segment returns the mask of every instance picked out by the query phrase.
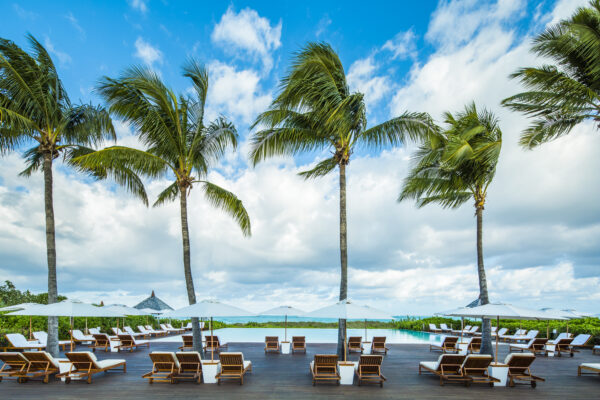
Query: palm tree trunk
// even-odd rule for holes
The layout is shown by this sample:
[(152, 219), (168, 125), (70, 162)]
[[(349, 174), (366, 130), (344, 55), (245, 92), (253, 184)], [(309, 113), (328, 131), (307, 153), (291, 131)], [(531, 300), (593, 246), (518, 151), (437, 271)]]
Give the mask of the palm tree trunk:
[[(346, 208), (346, 166), (343, 160), (339, 165), (340, 173), (339, 179), (340, 191), (340, 252), (341, 270), (340, 293), (339, 300), (341, 301), (347, 299), (347, 231)], [(339, 320), (337, 355), (343, 360), (345, 355), (345, 344), (346, 322), (345, 318)]]
[[(187, 189), (184, 187), (180, 187), (180, 207), (182, 232), (183, 250), (184, 272), (189, 303), (191, 305), (196, 303), (196, 299), (191, 269), (191, 262), (188, 221), (187, 218)], [(201, 332), (199, 324), (199, 320), (197, 317), (191, 319), (192, 323), (193, 345), (195, 351), (202, 352), (202, 341)]]
[[(44, 191), (45, 203), (46, 229), (47, 262), (48, 266), (48, 304), (55, 303), (58, 296), (56, 266), (55, 224), (53, 205), (53, 187), (52, 164), (53, 157), (51, 151), (46, 151), (43, 155)], [(58, 317), (48, 317), (48, 334), (46, 350), (54, 357), (59, 357), (58, 334)]]
[[(482, 232), (483, 234), (483, 205), (476, 205), (477, 233), (477, 260), (480, 294), (480, 300), (482, 306), (489, 303), (486, 275), (484, 266), (483, 247)], [(480, 351), (481, 354), (487, 354), (492, 355), (494, 354), (491, 339), (491, 324), (489, 319), (482, 319), (482, 345)]]

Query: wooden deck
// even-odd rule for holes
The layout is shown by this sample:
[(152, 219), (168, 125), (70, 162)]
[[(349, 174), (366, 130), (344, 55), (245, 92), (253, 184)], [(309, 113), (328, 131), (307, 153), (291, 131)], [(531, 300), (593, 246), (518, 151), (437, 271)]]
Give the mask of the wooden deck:
[[(264, 345), (256, 343), (230, 343), (228, 351), (243, 351), (245, 359), (253, 362), (253, 372), (246, 375), (243, 387), (233, 381), (225, 382), (220, 385), (182, 382), (178, 384), (156, 383), (151, 385), (140, 376), (150, 370), (151, 365), (147, 350), (139, 350), (132, 353), (96, 353), (99, 359), (112, 358), (125, 358), (127, 362), (127, 373), (113, 372), (96, 375), (92, 384), (73, 382), (67, 385), (59, 381), (43, 384), (39, 382), (30, 382), (19, 384), (12, 380), (0, 382), (0, 399), (30, 399), (34, 398), (71, 399), (182, 399), (187, 398), (266, 399), (346, 399), (451, 398), (455, 399), (476, 398), (494, 399), (521, 398), (543, 399), (554, 398), (599, 398), (600, 376), (577, 376), (577, 365), (583, 362), (600, 362), (600, 356), (585, 350), (573, 357), (549, 358), (538, 356), (533, 366), (533, 373), (546, 378), (546, 382), (539, 383), (536, 389), (523, 385), (514, 388), (474, 385), (468, 388), (458, 384), (439, 385), (439, 379), (431, 375), (418, 375), (418, 361), (432, 361), (437, 359), (439, 353), (429, 352), (427, 345), (392, 344), (383, 364), (383, 373), (388, 379), (383, 388), (376, 386), (337, 386), (333, 384), (318, 384), (313, 388), (308, 364), (316, 353), (329, 353), (335, 351), (335, 344), (307, 344), (307, 354), (284, 355), (271, 353), (266, 355), (263, 350)], [(176, 351), (178, 343), (152, 343), (150, 350), (163, 351)], [(507, 346), (501, 346), (501, 357), (502, 361), (508, 350)], [(349, 359), (356, 360), (359, 355), (354, 353)]]

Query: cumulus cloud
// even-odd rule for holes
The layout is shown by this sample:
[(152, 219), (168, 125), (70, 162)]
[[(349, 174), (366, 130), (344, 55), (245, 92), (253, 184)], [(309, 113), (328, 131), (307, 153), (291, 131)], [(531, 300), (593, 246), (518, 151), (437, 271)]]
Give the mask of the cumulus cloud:
[(234, 7), (230, 6), (215, 27), (211, 35), (211, 40), (215, 43), (224, 46), (226, 51), (241, 51), (255, 59), (260, 59), (266, 72), (270, 71), (273, 65), (273, 59), (272, 52), (281, 46), (281, 34), (282, 24), (281, 20), (277, 25), (272, 25), (270, 21), (265, 17), (261, 17), (255, 10), (248, 8), (243, 9), (236, 13)]
[(156, 47), (147, 42), (139, 36), (135, 42), (136, 53), (135, 51), (134, 56), (140, 59), (149, 66), (153, 66), (155, 63), (162, 64), (163, 60), (163, 55), (161, 51)]
[(389, 50), (392, 54), (392, 59), (397, 59), (416, 58), (416, 42), (415, 44), (416, 36), (412, 29), (407, 31), (398, 33), (391, 39), (385, 42), (383, 46), (382, 45), (382, 50)]
[(347, 75), (347, 80), (351, 90), (359, 91), (365, 95), (365, 100), (368, 105), (375, 103), (382, 99), (385, 95), (389, 93), (392, 87), (392, 84), (387, 76), (376, 76), (377, 67), (373, 56), (367, 58), (357, 60), (351, 65)]
[(72, 12), (69, 12), (65, 17), (73, 27), (74, 28), (78, 31), (82, 40), (85, 40), (86, 36), (86, 33), (79, 23), (79, 22)]

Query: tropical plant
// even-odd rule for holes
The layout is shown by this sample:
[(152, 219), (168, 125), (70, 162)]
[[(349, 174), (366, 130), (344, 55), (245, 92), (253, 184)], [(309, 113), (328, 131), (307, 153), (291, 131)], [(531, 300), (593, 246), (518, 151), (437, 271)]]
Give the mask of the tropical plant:
[[(91, 152), (90, 146), (96, 146), (105, 139), (116, 139), (110, 116), (102, 107), (97, 107), (87, 104), (76, 105), (71, 103), (53, 62), (47, 51), (31, 34), (27, 37), (32, 53), (28, 53), (11, 41), (0, 38), (0, 154), (33, 146), (23, 151), (27, 167), (20, 175), (28, 177), (40, 169), (43, 171), (44, 181), (46, 240), (48, 272), (48, 303), (57, 302), (58, 291), (57, 286), (55, 229), (55, 221), (53, 199), (53, 162), (61, 155), (65, 164), (71, 164), (73, 157)], [(48, 317), (48, 350), (53, 356), (58, 356), (58, 317)], [(96, 170), (95, 174), (100, 177), (106, 175), (104, 171)]]
[(577, 125), (583, 121), (590, 120), (598, 124), (600, 118), (600, 0), (592, 0), (587, 8), (579, 8), (572, 17), (548, 28), (535, 39), (532, 51), (539, 56), (553, 60), (557, 64), (523, 68), (515, 72), (511, 77), (518, 78), (529, 91), (523, 92), (503, 100), (502, 104), (516, 111), (522, 112), (534, 119), (532, 125), (523, 132), (520, 142), (522, 146), (529, 149), (567, 134)]
[[(246, 237), (251, 234), (250, 219), (241, 201), (234, 194), (207, 180), (209, 172), (224, 155), (229, 147), (235, 148), (237, 144), (237, 132), (233, 124), (222, 116), (205, 125), (204, 111), (209, 82), (207, 69), (194, 60), (190, 60), (183, 66), (183, 75), (191, 80), (194, 95), (177, 95), (162, 82), (158, 74), (144, 67), (130, 67), (117, 79), (103, 77), (97, 90), (106, 101), (112, 114), (130, 124), (137, 132), (142, 143), (146, 146), (145, 150), (119, 146), (114, 146), (77, 158), (76, 162), (86, 168), (113, 171), (134, 171), (136, 175), (117, 174), (128, 190), (148, 204), (147, 196), (143, 185), (137, 174), (153, 178), (166, 177), (173, 182), (159, 194), (153, 206), (159, 206), (179, 198), (182, 236), (184, 273), (189, 304), (196, 304), (196, 298), (192, 276), (187, 204), (188, 197), (194, 185), (198, 185), (209, 202), (232, 216)], [(198, 318), (192, 318), (195, 349), (201, 351), (201, 335)]]
[[(489, 300), (483, 253), (483, 213), (488, 189), (494, 178), (502, 144), (502, 135), (497, 118), (487, 110), (479, 110), (473, 103), (466, 106), (464, 110), (454, 115), (449, 112), (444, 113), (446, 127), (438, 127), (432, 135), (421, 143), (414, 157), (414, 165), (405, 180), (398, 201), (414, 198), (419, 208), (431, 203), (436, 203), (445, 208), (456, 208), (470, 200), (474, 201), (476, 219), (477, 265), (480, 291), (479, 300), (480, 305), (488, 304)], [(482, 335), (482, 352), (492, 354), (490, 321), (486, 319), (483, 324)]]
[[(279, 93), (267, 110), (258, 116), (251, 128), (259, 128), (252, 137), (250, 159), (254, 165), (272, 156), (297, 154), (311, 151), (330, 150), (332, 156), (316, 164), (313, 169), (299, 173), (304, 179), (318, 178), (338, 169), (339, 174), (340, 252), (341, 274), (339, 300), (347, 299), (347, 227), (346, 204), (346, 168), (353, 152), (359, 146), (375, 149), (401, 144), (407, 137), (415, 138), (428, 131), (431, 119), (425, 113), (407, 113), (367, 129), (367, 119), (363, 94), (351, 92), (348, 86), (344, 69), (338, 56), (328, 43), (308, 43), (293, 59), (290, 73), (281, 82)], [(342, 355), (346, 320), (339, 320), (338, 354)]]

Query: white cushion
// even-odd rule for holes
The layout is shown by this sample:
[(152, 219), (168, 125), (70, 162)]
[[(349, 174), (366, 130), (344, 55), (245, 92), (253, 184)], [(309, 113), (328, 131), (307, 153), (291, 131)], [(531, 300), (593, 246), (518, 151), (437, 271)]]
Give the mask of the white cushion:
[(582, 346), (589, 340), (590, 336), (591, 335), (585, 334), (580, 334), (576, 336), (571, 343), (572, 346)]
[(243, 361), (243, 365), (244, 369), (248, 368), (251, 364), (251, 361)]
[(513, 348), (528, 349), (529, 347), (529, 345), (527, 344), (512, 344), (509, 346)]
[(147, 340), (136, 340), (134, 337), (134, 343), (137, 345), (142, 345), (147, 344), (150, 342)]
[(600, 349), (600, 345), (596, 345), (595, 344), (594, 349)]
[(600, 363), (583, 363), (579, 366), (595, 369), (600, 370)]
[(438, 362), (432, 361), (424, 361), (420, 362), (420, 365), (431, 370), (437, 370), (437, 369), (439, 365), (439, 360)]
[(6, 334), (7, 338), (14, 347), (32, 347), (32, 344), (26, 340), (26, 338), (21, 334), (17, 333), (15, 334)]
[(50, 353), (43, 351), (41, 352), (44, 353), (51, 363), (55, 368), (60, 369), (59, 364), (59, 362), (55, 359), (54, 359)]
[(121, 363), (125, 362), (125, 360), (123, 359), (105, 359), (107, 360), (96, 361), (96, 365), (102, 369), (109, 368), (113, 367)]

